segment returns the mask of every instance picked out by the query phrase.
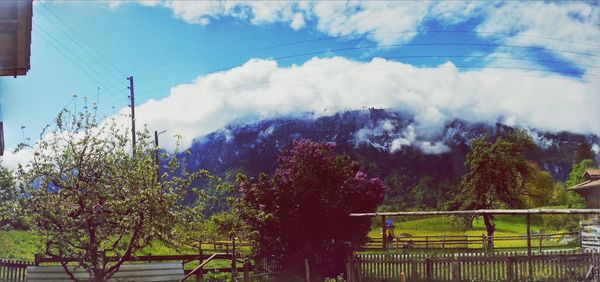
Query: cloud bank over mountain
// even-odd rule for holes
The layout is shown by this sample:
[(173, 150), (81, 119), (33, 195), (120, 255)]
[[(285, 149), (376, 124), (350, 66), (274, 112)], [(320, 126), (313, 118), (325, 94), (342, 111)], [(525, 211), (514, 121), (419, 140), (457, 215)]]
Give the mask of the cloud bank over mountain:
[[(596, 110), (600, 102), (600, 84), (596, 81), (565, 77), (542, 72), (523, 70), (482, 69), (473, 71), (460, 71), (450, 62), (434, 67), (420, 68), (399, 62), (376, 58), (368, 62), (359, 62), (340, 57), (327, 58), (314, 58), (301, 65), (282, 67), (272, 60), (251, 60), (239, 67), (226, 71), (200, 76), (191, 83), (172, 87), (170, 96), (160, 100), (151, 100), (135, 109), (139, 123), (149, 123), (151, 128), (166, 129), (171, 134), (182, 134), (182, 148), (188, 147), (195, 137), (200, 137), (231, 123), (252, 122), (275, 117), (319, 117), (341, 111), (371, 107), (398, 110), (414, 116), (413, 133), (407, 132), (404, 143), (415, 136), (422, 140), (434, 139), (446, 122), (458, 118), (473, 122), (495, 123), (500, 122), (508, 125), (552, 131), (569, 131), (577, 133), (600, 133), (600, 111)], [(432, 153), (444, 149), (441, 144), (420, 144)], [(162, 143), (168, 149), (173, 149), (175, 145), (173, 139)], [(400, 139), (396, 147), (400, 148), (404, 142)]]

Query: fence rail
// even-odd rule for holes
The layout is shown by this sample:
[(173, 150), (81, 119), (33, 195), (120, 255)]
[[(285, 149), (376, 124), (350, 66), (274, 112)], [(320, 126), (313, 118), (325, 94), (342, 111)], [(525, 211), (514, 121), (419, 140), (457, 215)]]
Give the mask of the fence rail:
[(347, 270), (349, 281), (484, 281), (524, 281), (528, 280), (541, 281), (580, 281), (591, 278), (591, 276), (598, 277), (599, 253), (591, 253), (559, 252), (557, 253), (533, 255), (529, 257), (527, 255), (512, 253), (499, 253), (492, 255), (482, 253), (460, 254), (445, 254), (433, 256), (424, 255), (394, 254), (355, 254), (347, 265)]
[(27, 266), (32, 266), (35, 264), (32, 262), (30, 262), (15, 260), (0, 259), (0, 281), (25, 281), (25, 274)]
[[(527, 246), (527, 235), (499, 236), (487, 236), (483, 235), (479, 236), (457, 235), (436, 235), (432, 236), (414, 236), (410, 237), (402, 236), (397, 237), (387, 243), (386, 249), (440, 249), (481, 250), (486, 251), (487, 244), (491, 239), (496, 243), (494, 249), (511, 248), (509, 249), (521, 248), (525, 249)], [(572, 238), (572, 245), (581, 246), (582, 240), (590, 242), (587, 244), (597, 244), (600, 248), (600, 238), (596, 237), (591, 237), (587, 234), (583, 235), (578, 232), (569, 232), (565, 233), (541, 234), (531, 234), (532, 249), (540, 251), (550, 248), (554, 248), (560, 246), (557, 242), (564, 238)], [(370, 238), (360, 250), (379, 250), (383, 249), (383, 238), (379, 237)], [(504, 247), (502, 242), (508, 241), (516, 241), (522, 244), (510, 247)]]

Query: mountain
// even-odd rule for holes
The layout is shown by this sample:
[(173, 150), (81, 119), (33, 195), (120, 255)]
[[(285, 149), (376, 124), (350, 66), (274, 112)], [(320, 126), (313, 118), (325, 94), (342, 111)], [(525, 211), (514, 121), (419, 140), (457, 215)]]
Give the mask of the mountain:
[[(391, 202), (403, 198), (407, 205), (417, 205), (432, 206), (446, 198), (466, 169), (464, 165), (470, 142), (475, 139), (487, 135), (496, 137), (515, 129), (501, 124), (491, 125), (478, 123), (474, 124), (459, 120), (446, 124), (442, 129), (432, 133), (415, 125), (414, 118), (401, 112), (379, 109), (368, 110), (348, 111), (318, 118), (282, 118), (266, 120), (257, 123), (232, 125), (197, 139), (189, 149), (187, 168), (193, 170), (202, 168), (216, 174), (240, 170), (253, 177), (262, 172), (271, 173), (276, 167), (278, 152), (299, 138), (307, 138), (336, 144), (336, 150), (346, 153), (359, 162), (369, 175), (384, 179), (389, 188), (385, 197)], [(599, 138), (595, 135), (582, 135), (565, 132), (558, 133), (529, 131), (533, 138), (539, 144), (539, 149), (528, 153), (528, 158), (550, 172), (556, 181), (565, 181), (582, 148), (593, 154), (590, 149), (592, 144), (599, 144)]]

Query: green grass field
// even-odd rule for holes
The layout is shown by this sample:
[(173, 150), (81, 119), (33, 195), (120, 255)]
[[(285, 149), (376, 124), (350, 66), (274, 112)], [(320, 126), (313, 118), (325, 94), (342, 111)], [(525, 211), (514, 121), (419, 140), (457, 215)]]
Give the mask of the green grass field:
[[(480, 238), (486, 234), (486, 230), (482, 217), (475, 219), (472, 230), (463, 230), (453, 222), (450, 217), (429, 217), (427, 218), (413, 219), (405, 221), (394, 221), (394, 232), (399, 239), (403, 233), (413, 236), (468, 236), (472, 239)], [(526, 234), (526, 221), (525, 216), (512, 216), (504, 215), (495, 217), (496, 230), (493, 236), (517, 236)], [(527, 245), (527, 240), (499, 240), (495, 242), (495, 248), (512, 249), (525, 248)], [(562, 231), (549, 230), (543, 226), (541, 218), (533, 216), (531, 227), (532, 235), (541, 232), (546, 234), (566, 232)], [(561, 247), (556, 237), (542, 240), (543, 247)], [(381, 238), (381, 228), (373, 228), (368, 235), (372, 238)], [(482, 242), (469, 243), (469, 249), (482, 249)], [(532, 245), (535, 249), (539, 244), (539, 238), (532, 241)]]
[[(449, 217), (430, 217), (428, 218), (413, 219), (401, 222), (397, 221), (394, 222), (394, 231), (397, 236), (404, 233), (416, 236), (469, 235), (467, 236), (481, 237), (481, 235), (486, 234), (485, 227), (481, 218), (476, 219), (472, 230), (465, 231), (460, 229)], [(34, 254), (43, 252), (43, 244), (40, 237), (26, 231), (21, 231), (13, 230), (11, 231), (0, 231), (0, 258), (9, 259), (14, 259), (30, 261), (34, 260)], [(495, 221), (496, 223), (496, 236), (509, 236), (522, 235), (526, 234), (526, 225), (524, 216), (498, 216)], [(177, 250), (160, 242), (158, 242), (149, 247), (138, 252), (139, 255), (169, 255), (181, 253), (184, 254), (194, 254), (198, 251), (190, 248), (186, 249)], [(526, 240), (514, 240), (512, 241), (497, 241), (495, 245), (498, 248), (522, 248), (526, 246)], [(532, 232), (536, 233), (543, 229), (545, 229), (539, 218), (534, 217), (531, 226)], [(545, 238), (542, 245), (551, 247), (559, 245), (556, 239), (546, 240)], [(374, 228), (368, 235), (373, 238), (381, 238), (380, 228)], [(469, 248), (478, 249), (482, 248), (481, 243), (469, 244)], [(210, 267), (224, 267), (224, 263), (216, 263)], [(532, 246), (537, 247), (538, 241), (534, 241)], [(547, 230), (546, 233), (555, 233), (558, 231), (553, 231)], [(205, 245), (202, 247), (208, 249), (213, 247)]]

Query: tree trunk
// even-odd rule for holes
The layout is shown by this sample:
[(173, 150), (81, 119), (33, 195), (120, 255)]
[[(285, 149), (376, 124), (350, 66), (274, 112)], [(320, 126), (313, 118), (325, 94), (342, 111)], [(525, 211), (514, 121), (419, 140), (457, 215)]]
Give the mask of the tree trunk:
[(495, 225), (493, 222), (493, 215), (488, 214), (484, 214), (483, 216), (488, 238), (487, 243), (488, 245), (487, 250), (489, 251), (493, 251), (494, 244), (493, 243), (493, 236), (495, 229)]

